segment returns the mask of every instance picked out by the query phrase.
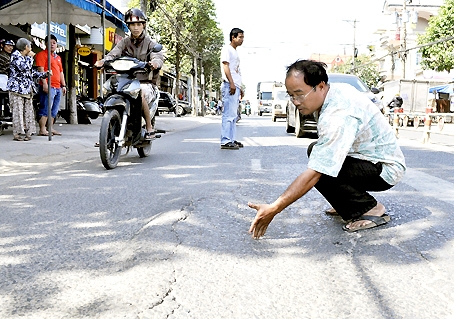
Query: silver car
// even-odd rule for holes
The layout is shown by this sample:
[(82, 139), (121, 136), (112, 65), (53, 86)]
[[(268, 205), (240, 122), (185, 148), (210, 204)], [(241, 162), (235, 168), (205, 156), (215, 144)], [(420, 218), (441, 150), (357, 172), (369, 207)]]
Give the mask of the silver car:
[[(317, 134), (317, 123), (313, 114), (307, 115), (302, 115), (291, 101), (289, 99), (287, 103), (286, 133), (295, 133), (296, 137), (299, 138), (309, 134)], [(356, 75), (331, 73), (332, 74), (328, 74), (328, 83), (347, 83), (351, 85), (361, 92), (367, 95), (373, 103), (380, 107), (381, 101), (377, 99), (375, 94), (379, 93), (379, 90), (375, 88), (369, 89), (367, 85), (358, 77)]]

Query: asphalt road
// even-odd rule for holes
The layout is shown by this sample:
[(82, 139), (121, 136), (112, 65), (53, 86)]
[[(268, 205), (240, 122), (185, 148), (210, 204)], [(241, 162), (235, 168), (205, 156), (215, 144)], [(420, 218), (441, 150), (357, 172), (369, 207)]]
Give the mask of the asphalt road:
[(0, 184), (2, 189), (0, 209), (0, 318), (330, 318), (454, 318), (453, 272), (454, 246), (453, 214), (454, 200), (454, 147), (446, 143), (421, 144), (416, 132), (402, 133), (399, 140), (407, 160), (408, 172), (403, 182), (386, 192), (376, 194), (377, 199), (385, 205), (393, 220), (385, 226), (354, 234), (342, 232), (343, 222), (338, 218), (326, 216), (322, 211), (330, 206), (317, 191), (313, 190), (276, 217), (263, 240), (253, 240), (247, 232), (255, 212), (247, 207), (247, 202), (270, 202), (280, 195), (307, 164), (306, 148), (313, 139), (299, 139), (285, 133), (285, 121), (272, 122), (268, 116), (244, 118), (238, 125), (238, 137), (246, 146), (236, 152), (219, 148), (220, 118), (175, 118), (165, 115), (157, 119), (158, 127), (170, 132), (153, 143), (152, 156), (141, 160), (134, 151), (122, 158), (119, 167), (110, 171), (105, 170), (93, 145), (97, 138), (100, 120), (91, 125), (61, 125), (63, 136), (48, 141), (46, 137), (36, 137), (30, 142), (14, 142), (9, 134), (0, 137)]

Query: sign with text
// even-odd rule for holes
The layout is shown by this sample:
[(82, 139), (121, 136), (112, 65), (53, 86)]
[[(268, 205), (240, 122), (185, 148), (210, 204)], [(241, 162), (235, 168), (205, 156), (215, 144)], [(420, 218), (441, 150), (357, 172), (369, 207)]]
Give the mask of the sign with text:
[(104, 29), (106, 30), (105, 35), (105, 46), (106, 50), (110, 51), (113, 47), (115, 45), (122, 39), (122, 37), (116, 33), (116, 29), (114, 28), (109, 28), (111, 27)]
[[(66, 47), (67, 43), (67, 26), (64, 24), (60, 24), (52, 22), (51, 23), (50, 28), (51, 34), (55, 35), (57, 39), (57, 44), (61, 46)], [(47, 33), (47, 23), (45, 23), (39, 24), (35, 23), (31, 25), (31, 35), (43, 39), (46, 37)]]
[(79, 55), (83, 56), (87, 56), (91, 53), (91, 49), (87, 47), (80, 47), (77, 52), (78, 52)]

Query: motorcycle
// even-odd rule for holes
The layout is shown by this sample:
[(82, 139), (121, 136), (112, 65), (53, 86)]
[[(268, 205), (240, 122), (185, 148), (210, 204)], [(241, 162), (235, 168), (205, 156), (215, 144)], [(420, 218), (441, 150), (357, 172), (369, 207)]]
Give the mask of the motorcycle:
[[(394, 117), (399, 113), (403, 113), (403, 106), (402, 108), (403, 103), (403, 99), (399, 96), (397, 96), (387, 105), (389, 109), (388, 118), (390, 126), (391, 125), (393, 125), (394, 121)], [(399, 116), (398, 126), (403, 126), (403, 118)]]
[(251, 113), (251, 108), (250, 104), (246, 104), (245, 109), (245, 113), (248, 117)]
[(211, 107), (209, 106), (206, 110), (206, 114), (209, 115), (215, 115), (217, 114), (216, 107)]
[(4, 130), (8, 128), (10, 126), (12, 126), (12, 115), (10, 111), (9, 104), (9, 99), (8, 92), (0, 89), (0, 135), (2, 135), (3, 131)]
[[(105, 82), (104, 87), (108, 92), (103, 107), (105, 111), (101, 125), (99, 137), (99, 146), (101, 161), (106, 169), (114, 169), (117, 165), (123, 148), (126, 148), (126, 154), (128, 154), (131, 148), (136, 148), (140, 158), (149, 156), (151, 152), (152, 140), (146, 139), (145, 136), (146, 132), (145, 123), (142, 117), (142, 100), (140, 82), (136, 79), (135, 74), (140, 72), (144, 72), (148, 73), (150, 71), (148, 63), (131, 57), (118, 57), (120, 58), (105, 62), (104, 66), (106, 73), (111, 75), (109, 79)], [(159, 92), (156, 90), (156, 95), (149, 106), (151, 110), (157, 110)], [(162, 44), (156, 44), (151, 52), (159, 52), (162, 48)], [(154, 130), (158, 133), (165, 133), (165, 130)], [(158, 134), (155, 134), (153, 140), (162, 136)], [(155, 117), (153, 115), (152, 122), (154, 127)]]
[[(91, 119), (96, 120), (103, 112), (102, 105), (102, 101), (100, 98), (96, 99), (91, 98), (77, 95), (76, 98), (77, 112), (77, 116), (78, 124), (91, 124)], [(70, 123), (70, 111), (67, 109), (61, 109), (58, 114), (68, 123)]]

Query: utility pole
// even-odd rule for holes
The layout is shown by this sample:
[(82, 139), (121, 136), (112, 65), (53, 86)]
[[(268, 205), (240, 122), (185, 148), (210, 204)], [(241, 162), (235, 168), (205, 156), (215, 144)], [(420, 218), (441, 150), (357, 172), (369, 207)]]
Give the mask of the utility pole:
[(406, 77), (406, 60), (407, 54), (406, 49), (407, 25), (408, 13), (406, 9), (406, 4), (407, 0), (403, 0), (402, 22), (403, 32), (402, 52), (401, 56), (403, 64), (403, 71), (402, 78), (405, 79)]
[[(104, 0), (102, 2), (102, 7), (101, 24), (102, 44), (102, 59), (106, 58), (105, 57), (106, 45), (106, 39), (105, 34), (106, 30), (105, 25), (105, 17), (106, 1)], [(103, 86), (104, 80), (104, 70), (101, 70), (100, 75), (100, 83), (99, 88), (100, 98), (104, 98)]]
[(343, 21), (347, 22), (352, 25), (354, 30), (353, 35), (353, 47), (352, 64), (352, 73), (355, 74), (356, 65), (355, 61), (357, 53), (356, 42), (356, 23), (360, 21), (354, 20), (345, 20)]

